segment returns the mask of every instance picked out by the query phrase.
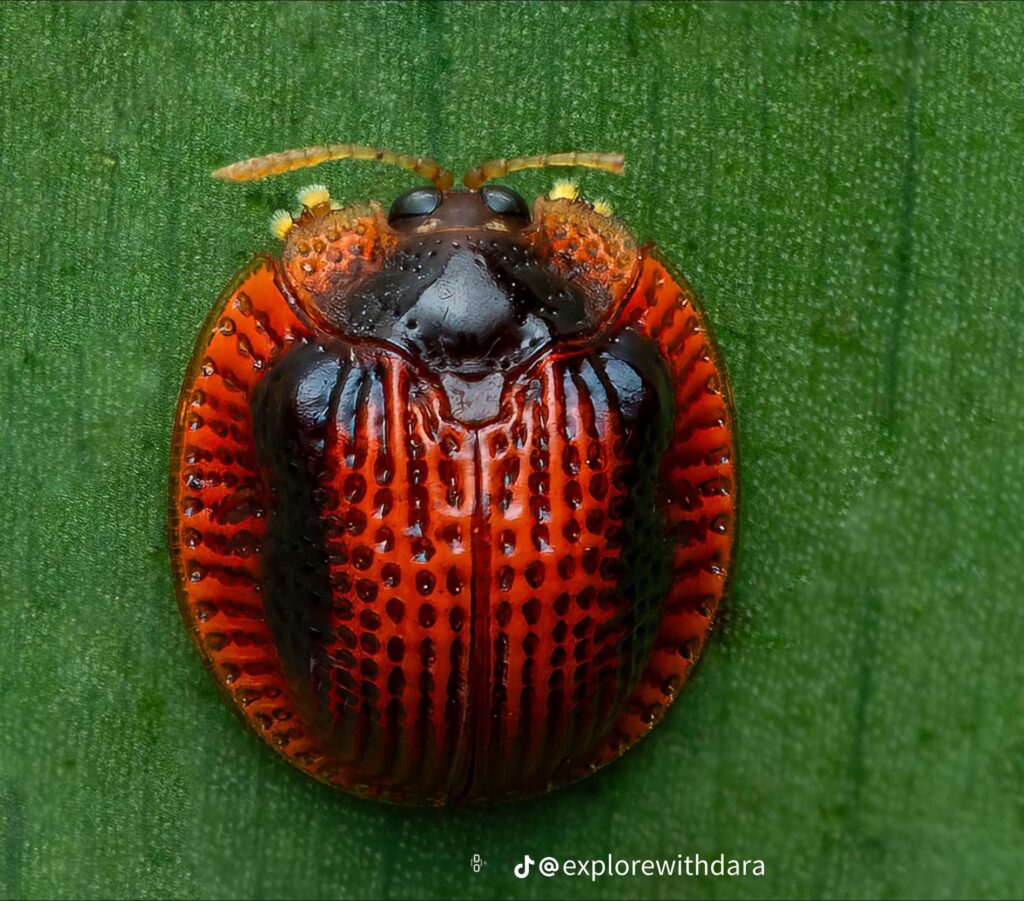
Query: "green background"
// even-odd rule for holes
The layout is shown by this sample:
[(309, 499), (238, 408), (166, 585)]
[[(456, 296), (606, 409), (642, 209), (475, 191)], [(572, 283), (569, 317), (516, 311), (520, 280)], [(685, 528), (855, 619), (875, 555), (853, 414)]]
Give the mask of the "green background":
[[(1012, 896), (1024, 892), (1024, 619), (1021, 604), (1024, 373), (1021, 369), (1024, 257), (1024, 7), (1017, 5), (726, 5), (525, 3), (281, 5), (113, 5), (0, 6), (0, 281), (2, 288), (0, 496), (0, 893), (7, 896), (684, 897)], [(715, 323), (734, 382), (743, 451), (742, 547), (734, 594), (694, 681), (653, 736), (601, 775), (536, 802), (480, 811), (400, 810), (335, 794), (286, 766), (238, 724), (203, 671), (178, 617), (164, 544), (166, 463), (176, 391), (200, 322), (222, 287), (255, 250), (272, 247), (267, 217), (305, 183), (324, 179), (338, 198), (390, 198), (417, 180), (373, 164), (343, 163), (250, 186), (218, 185), (207, 172), (239, 157), (330, 140), (374, 142), (464, 166), (491, 156), (579, 148), (626, 152), (626, 177), (580, 173), (585, 195), (606, 197), (641, 238), (655, 240), (695, 284)], [(699, 854), (764, 859), (765, 878), (513, 879), (511, 866), (524, 856), (591, 857)], [(562, 172), (534, 172), (507, 179), (530, 197)]]

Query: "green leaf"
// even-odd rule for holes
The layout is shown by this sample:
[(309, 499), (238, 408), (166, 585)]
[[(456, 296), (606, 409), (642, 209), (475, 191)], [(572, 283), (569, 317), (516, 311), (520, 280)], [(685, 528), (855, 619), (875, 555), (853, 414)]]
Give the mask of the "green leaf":
[[(1008, 897), (1024, 892), (1024, 732), (1022, 578), (1024, 531), (1024, 373), (1021, 356), (1024, 207), (1024, 6), (1009, 4), (370, 3), (331, 4), (5, 4), (0, 8), (2, 403), (0, 458), (0, 894), (10, 897)], [(601, 774), (536, 802), (476, 811), (407, 811), (338, 795), (291, 770), (237, 724), (193, 654), (174, 602), (164, 541), (166, 464), (176, 392), (198, 326), (222, 287), (253, 251), (272, 246), (266, 219), (306, 182), (326, 180), (336, 197), (390, 199), (413, 182), (402, 172), (351, 162), (242, 187), (212, 183), (210, 169), (253, 154), (332, 140), (377, 143), (462, 167), (496, 155), (576, 149), (625, 151), (626, 177), (580, 173), (584, 195), (606, 197), (641, 239), (653, 239), (697, 287), (717, 328), (735, 387), (743, 455), (742, 549), (733, 597), (694, 680), (652, 737)], [(522, 857), (606, 858), (704, 857), (763, 858), (765, 877), (513, 877)], [(557, 173), (527, 172), (507, 179), (529, 195), (546, 188)]]

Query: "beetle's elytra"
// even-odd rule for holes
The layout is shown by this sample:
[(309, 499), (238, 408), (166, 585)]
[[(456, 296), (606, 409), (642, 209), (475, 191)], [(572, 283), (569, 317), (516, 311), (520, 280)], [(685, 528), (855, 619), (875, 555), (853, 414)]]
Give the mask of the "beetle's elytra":
[(543, 792), (593, 771), (622, 753), (657, 722), (684, 682), (702, 646), (730, 576), (736, 512), (734, 424), (727, 383), (707, 322), (689, 288), (601, 205), (584, 202), (567, 182), (529, 208), (519, 195), (488, 180), (528, 166), (581, 165), (621, 171), (621, 156), (577, 154), (495, 161), (468, 171), (465, 190), (453, 190), (450, 172), (432, 162), (348, 144), (250, 159), (214, 174), (232, 180), (262, 177), (331, 159), (371, 158), (411, 168), (435, 183), (400, 196), (386, 216), (376, 203), (337, 205), (320, 186), (301, 192), (301, 215), (278, 214), (273, 227), (285, 244), (279, 260), (259, 255), (221, 297), (201, 333), (183, 384), (172, 449), (170, 536), (176, 584), (185, 620), (210, 671), (242, 718), (291, 763), (322, 781), (353, 792), (396, 802), (440, 804), (512, 799)]

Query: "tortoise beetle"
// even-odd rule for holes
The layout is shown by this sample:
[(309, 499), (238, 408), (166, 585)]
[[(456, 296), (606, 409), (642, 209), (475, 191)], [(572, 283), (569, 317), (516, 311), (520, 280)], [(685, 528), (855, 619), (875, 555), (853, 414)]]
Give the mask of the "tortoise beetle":
[(300, 192), (301, 214), (277, 213), (272, 229), (285, 243), (279, 259), (261, 254), (230, 283), (201, 330), (181, 391), (172, 445), (169, 533), (175, 583), (185, 622), (210, 672), (240, 716), (292, 765), (333, 786), (386, 801), (435, 805), (507, 800), (538, 794), (587, 774), (622, 754), (662, 717), (698, 657), (732, 570), (736, 511), (736, 436), (728, 382), (705, 316), (686, 283), (670, 271), (651, 245), (641, 246), (603, 203), (587, 203), (567, 181), (529, 207), (519, 194), (490, 180), (524, 168), (573, 165), (622, 172), (621, 155), (574, 153), (491, 161), (468, 171), (457, 191), (450, 172), (433, 161), (355, 145), (330, 145), (249, 159), (213, 173), (229, 181), (260, 178), (336, 159), (374, 159), (413, 171), (433, 182), (400, 195), (386, 215), (377, 203), (336, 204), (321, 185)]

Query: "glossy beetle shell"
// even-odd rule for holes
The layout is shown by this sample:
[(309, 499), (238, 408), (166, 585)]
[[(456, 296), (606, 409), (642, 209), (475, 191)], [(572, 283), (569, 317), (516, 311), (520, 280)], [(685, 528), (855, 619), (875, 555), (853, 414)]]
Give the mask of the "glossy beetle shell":
[[(727, 383), (707, 322), (688, 287), (617, 223), (597, 217), (581, 200), (539, 205), (520, 235), (484, 227), (390, 230), (374, 209), (308, 211), (282, 261), (260, 256), (236, 278), (212, 312), (196, 346), (182, 390), (172, 450), (170, 536), (176, 583), (185, 620), (212, 675), (248, 724), (292, 764), (333, 786), (390, 801), (435, 804), (504, 800), (537, 794), (584, 775), (620, 755), (658, 721), (682, 686), (702, 647), (731, 574), (736, 513), (735, 434)], [(577, 310), (567, 326), (552, 298)]]

